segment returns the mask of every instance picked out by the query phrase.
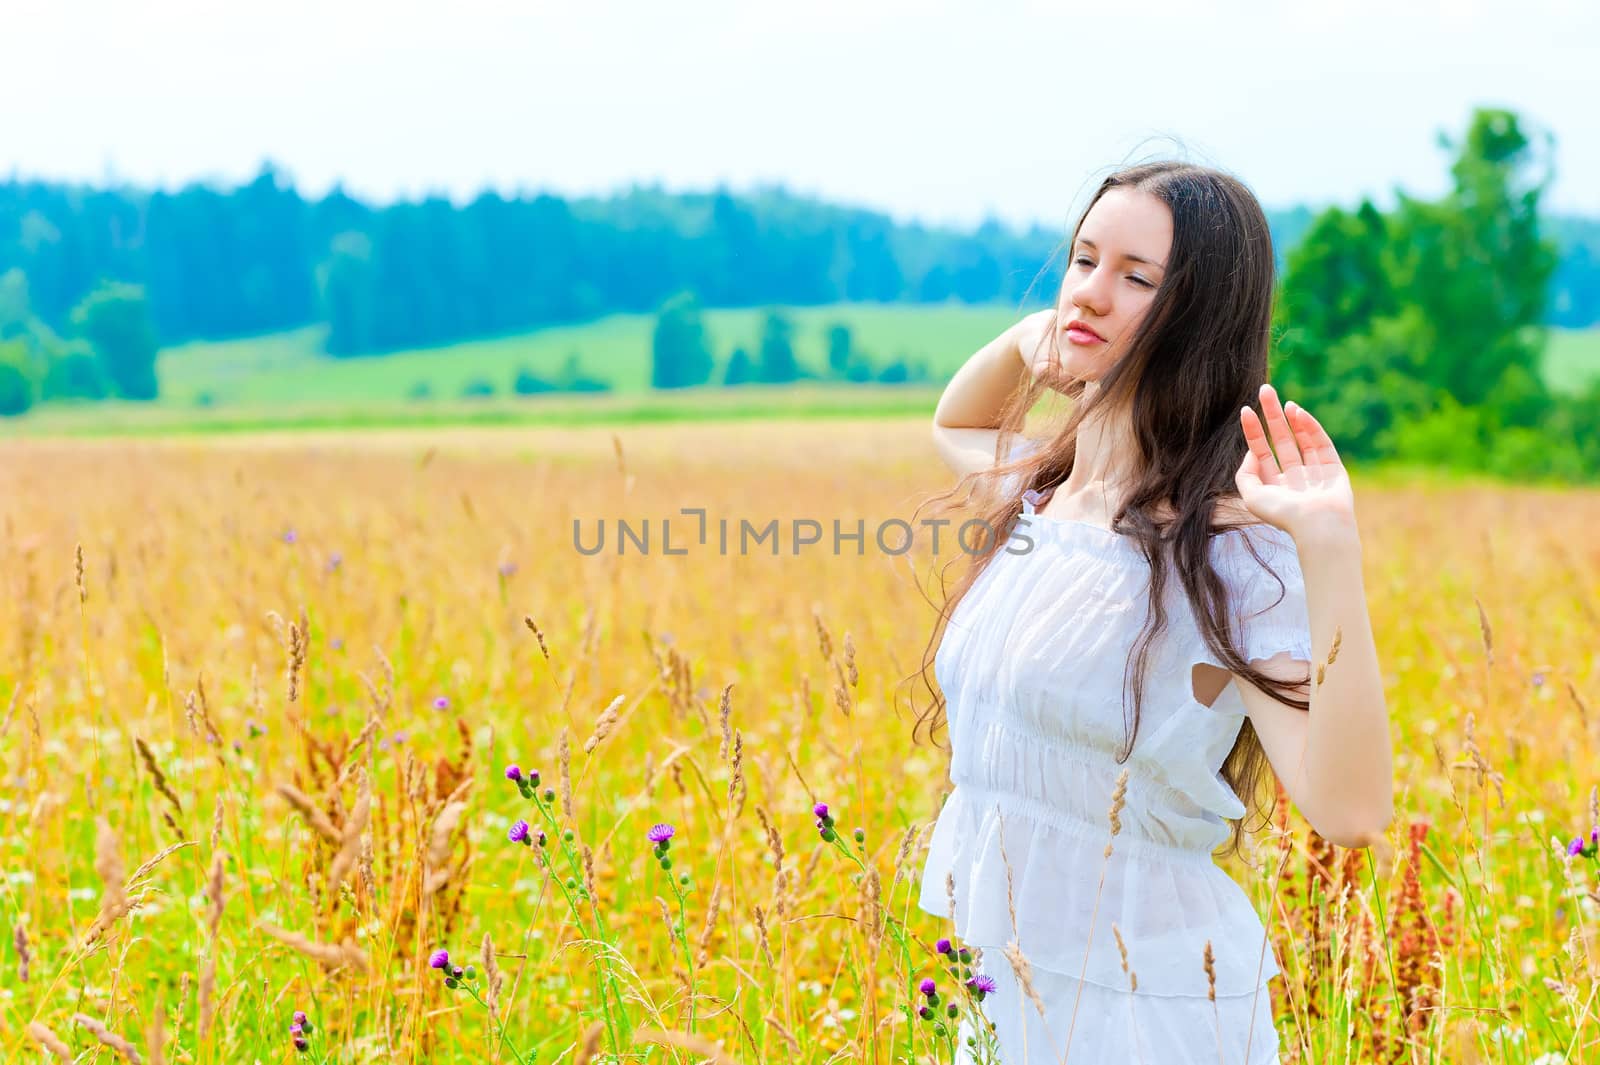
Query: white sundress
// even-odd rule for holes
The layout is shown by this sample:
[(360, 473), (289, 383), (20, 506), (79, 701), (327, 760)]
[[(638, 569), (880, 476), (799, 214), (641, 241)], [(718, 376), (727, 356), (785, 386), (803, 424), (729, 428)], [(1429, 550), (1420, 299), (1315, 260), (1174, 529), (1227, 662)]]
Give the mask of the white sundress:
[[(1026, 499), (1019, 525), (952, 614), (934, 664), (946, 702), (953, 785), (932, 833), (918, 900), (925, 912), (949, 917), (946, 873), (954, 875), (954, 930), (961, 945), (984, 948), (978, 968), (999, 986), (983, 1003), (1005, 1065), (1061, 1062), (1183, 1065), (1276, 1065), (1279, 1047), (1268, 984), (1281, 970), (1250, 897), (1212, 857), (1245, 807), (1218, 772), (1245, 719), (1245, 709), (1233, 682), (1208, 707), (1192, 694), (1191, 666), (1200, 662), (1223, 666), (1206, 648), (1174, 571), (1168, 578), (1167, 630), (1151, 647), (1139, 733), (1129, 760), (1115, 761), (1124, 744), (1123, 668), (1147, 615), (1149, 568), (1134, 540), (1093, 523), (1045, 517)], [(1234, 637), (1250, 661), (1287, 651), (1307, 663), (1312, 655), (1303, 580), (1294, 540), (1276, 527), (1264, 524), (1218, 534), (1211, 542), (1213, 563), (1229, 589)], [(1032, 985), (1046, 1006), (1047, 1024), (1019, 987), (1002, 950), (1013, 939), (1030, 961)], [(1119, 832), (1112, 840), (1107, 815), (1118, 774), (1129, 769)], [(1216, 1001), (1209, 1001), (1202, 955), (1208, 939), (1213, 945)], [(1139, 986), (1132, 994), (1111, 927), (1116, 922)], [(971, 1019), (962, 1019), (957, 1062), (970, 1062)], [(1250, 556), (1244, 537), (1249, 536), (1282, 585)], [(1009, 861), (1015, 926), (1006, 894)]]

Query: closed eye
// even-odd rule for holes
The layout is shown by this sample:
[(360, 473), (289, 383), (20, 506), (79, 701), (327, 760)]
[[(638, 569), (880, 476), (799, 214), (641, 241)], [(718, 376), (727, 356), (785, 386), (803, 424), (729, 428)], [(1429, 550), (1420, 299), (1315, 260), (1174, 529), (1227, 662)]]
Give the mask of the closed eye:
[[(1153, 283), (1135, 274), (1128, 275), (1130, 280), (1144, 287), (1151, 288), (1157, 287)], [(1081, 256), (1074, 260), (1074, 264), (1080, 264), (1090, 266), (1094, 264), (1086, 257)]]

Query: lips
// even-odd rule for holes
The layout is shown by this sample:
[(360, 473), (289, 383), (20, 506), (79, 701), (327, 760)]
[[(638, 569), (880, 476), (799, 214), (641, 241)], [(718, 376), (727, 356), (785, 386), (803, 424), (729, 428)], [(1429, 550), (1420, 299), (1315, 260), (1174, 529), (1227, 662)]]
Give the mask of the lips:
[(1096, 331), (1084, 323), (1080, 320), (1075, 318), (1071, 320), (1067, 323), (1067, 331), (1069, 334), (1076, 332), (1083, 335), (1083, 339), (1094, 339), (1103, 341), (1105, 338)]

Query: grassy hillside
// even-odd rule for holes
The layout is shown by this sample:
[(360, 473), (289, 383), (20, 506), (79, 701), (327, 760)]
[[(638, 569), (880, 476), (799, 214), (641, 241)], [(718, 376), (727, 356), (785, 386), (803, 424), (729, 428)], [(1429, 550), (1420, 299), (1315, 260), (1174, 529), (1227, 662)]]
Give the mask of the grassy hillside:
[[(206, 394), (216, 405), (401, 401), (421, 382), (439, 399), (459, 397), (467, 383), (484, 379), (505, 395), (521, 367), (542, 377), (553, 377), (570, 355), (576, 355), (586, 375), (610, 381), (618, 392), (640, 392), (649, 389), (652, 315), (626, 313), (583, 324), (374, 357), (335, 360), (321, 355), (322, 326), (251, 339), (186, 344), (163, 351), (158, 368), (166, 401), (189, 407)], [(826, 330), (839, 321), (851, 327), (855, 345), (879, 367), (896, 359), (925, 362), (934, 375), (952, 373), (969, 355), (1022, 315), (1010, 306), (841, 304), (785, 310), (796, 328), (795, 349), (802, 363), (820, 371), (826, 363)], [(720, 372), (735, 345), (757, 354), (764, 309), (712, 310), (704, 316)]]

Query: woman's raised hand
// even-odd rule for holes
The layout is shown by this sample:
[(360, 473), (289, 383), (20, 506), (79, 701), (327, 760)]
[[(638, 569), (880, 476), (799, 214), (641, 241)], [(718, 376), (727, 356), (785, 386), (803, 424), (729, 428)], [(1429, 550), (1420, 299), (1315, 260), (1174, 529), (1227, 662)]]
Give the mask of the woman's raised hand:
[(1240, 417), (1248, 450), (1235, 476), (1242, 503), (1258, 517), (1297, 538), (1326, 534), (1354, 534), (1356, 526), (1353, 492), (1348, 475), (1329, 435), (1311, 413), (1291, 401), (1282, 406), (1271, 384), (1263, 384), (1259, 394), (1266, 417), (1265, 427), (1252, 407), (1241, 408)]

